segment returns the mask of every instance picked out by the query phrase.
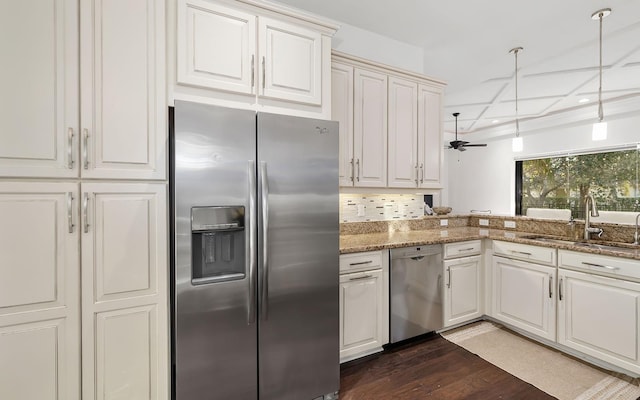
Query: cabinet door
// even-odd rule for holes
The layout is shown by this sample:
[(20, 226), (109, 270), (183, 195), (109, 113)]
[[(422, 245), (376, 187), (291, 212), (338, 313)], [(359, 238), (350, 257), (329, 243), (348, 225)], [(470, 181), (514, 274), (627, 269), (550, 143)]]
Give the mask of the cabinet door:
[(442, 90), (440, 89), (424, 85), (420, 85), (418, 91), (418, 145), (419, 153), (418, 158), (421, 166), (420, 175), (420, 188), (437, 188), (441, 187), (441, 169), (443, 153), (442, 134)]
[(321, 33), (295, 25), (265, 17), (259, 17), (258, 50), (260, 58), (260, 95), (266, 97), (313, 105), (321, 105), (322, 61), (322, 40)]
[(43, 1), (4, 1), (0, 3), (0, 51), (2, 55), (0, 81), (0, 120), (2, 124), (0, 131), (0, 176), (61, 177), (73, 177), (78, 175), (77, 151), (79, 119), (78, 108), (78, 2), (71, 0)]
[(354, 69), (354, 147), (355, 169), (355, 186), (370, 187), (386, 187), (387, 183), (387, 76), (367, 70)]
[(383, 344), (384, 309), (383, 300), (384, 296), (383, 287), (383, 277), (382, 270), (374, 270), (348, 274), (340, 275), (340, 358), (342, 362), (381, 350)]
[(43, 399), (80, 399), (80, 346), (78, 236), (78, 199), (77, 184), (67, 183), (24, 183), (2, 182), (0, 186), (0, 272), (0, 399), (38, 400)]
[(255, 94), (256, 16), (244, 12), (202, 0), (179, 0), (177, 7), (177, 79), (178, 83), (245, 94)]
[(338, 63), (332, 63), (331, 88), (332, 88), (331, 119), (339, 122), (339, 182), (340, 186), (354, 186), (354, 181), (353, 134), (353, 94), (354, 90), (353, 81), (353, 67), (351, 66)]
[(559, 274), (558, 329), (558, 343), (639, 374), (640, 372), (640, 350), (638, 340), (640, 329), (640, 284), (561, 269)]
[(518, 328), (522, 329), (549, 340), (556, 341), (556, 316), (555, 295), (553, 287), (556, 274), (556, 268), (493, 256), (493, 291), (494, 317), (499, 320)]
[(166, 202), (166, 189), (164, 184), (90, 183), (82, 185), (82, 297), (83, 399), (104, 399), (117, 398), (154, 400), (168, 398), (168, 317)]
[(417, 93), (418, 87), (417, 83), (393, 77), (389, 77), (388, 100), (388, 187), (405, 188), (414, 188), (418, 186), (421, 168), (424, 166), (418, 161), (418, 127), (417, 108), (418, 100)]
[(167, 105), (165, 93), (165, 30), (164, 3), (153, 0), (81, 0), (81, 11), (81, 135), (82, 176), (92, 178), (146, 179), (166, 179), (166, 113)]
[(479, 256), (469, 257), (444, 261), (445, 290), (444, 317), (444, 322), (445, 326), (451, 326), (471, 320), (482, 316), (483, 312), (482, 310), (480, 269), (481, 257)]

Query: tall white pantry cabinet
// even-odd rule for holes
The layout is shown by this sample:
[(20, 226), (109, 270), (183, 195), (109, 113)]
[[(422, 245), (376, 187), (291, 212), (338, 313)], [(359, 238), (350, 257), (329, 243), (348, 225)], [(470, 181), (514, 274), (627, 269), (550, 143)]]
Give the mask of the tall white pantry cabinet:
[(0, 162), (0, 399), (40, 400), (109, 399), (167, 399), (169, 376), (166, 153), (167, 145), (167, 112), (165, 68), (165, 4), (156, 0), (25, 0), (0, 2), (1, 103)]

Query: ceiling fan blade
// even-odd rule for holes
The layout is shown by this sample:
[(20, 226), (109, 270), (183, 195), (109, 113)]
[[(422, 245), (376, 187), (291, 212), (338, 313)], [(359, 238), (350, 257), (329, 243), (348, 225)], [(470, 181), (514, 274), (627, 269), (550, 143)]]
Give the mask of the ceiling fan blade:
[(468, 147), (485, 147), (488, 145), (486, 144), (466, 144), (463, 146)]

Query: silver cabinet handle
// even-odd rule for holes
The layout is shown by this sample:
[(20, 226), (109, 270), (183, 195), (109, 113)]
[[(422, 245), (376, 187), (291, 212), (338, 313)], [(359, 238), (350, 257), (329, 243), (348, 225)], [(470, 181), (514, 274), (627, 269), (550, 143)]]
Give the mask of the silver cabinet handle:
[(613, 271), (619, 270), (621, 268), (617, 267), (613, 267), (605, 265), (598, 264), (586, 262), (582, 262), (583, 265), (607, 269)]
[(458, 249), (458, 252), (469, 251), (475, 250), (474, 249), (473, 247), (471, 248)]
[(414, 168), (415, 170), (415, 181), (417, 187), (419, 184), (419, 168), (417, 163)]
[(248, 228), (249, 240), (248, 239), (249, 246), (245, 249), (248, 253), (248, 289), (249, 293), (248, 298), (248, 305), (247, 309), (248, 313), (247, 320), (247, 324), (253, 324), (256, 320), (256, 269), (256, 228), (257, 224), (256, 219), (256, 193), (255, 162), (252, 160), (248, 162), (247, 173), (248, 173), (249, 195), (248, 209), (249, 219), (249, 224)]
[(449, 266), (447, 269), (448, 279), (447, 288), (451, 288), (451, 269)]
[(263, 55), (262, 60), (262, 88), (265, 89), (266, 85), (266, 69), (265, 62), (265, 58)]
[(424, 183), (424, 166), (422, 162), (420, 165), (421, 178), (420, 176), (420, 183)]
[(513, 253), (525, 255), (530, 256), (532, 255), (532, 253), (520, 251), (514, 250), (509, 250)]
[(251, 59), (251, 87), (253, 88), (255, 85), (255, 55), (252, 54)]
[(372, 277), (374, 275), (366, 275), (362, 276), (351, 278), (348, 280), (353, 281), (367, 279)]
[(354, 182), (354, 160), (352, 157), (350, 162), (351, 168), (351, 174), (350, 181), (353, 182)]
[(68, 229), (68, 233), (73, 233), (74, 231), (73, 214), (73, 193), (68, 191), (67, 196), (67, 217)]
[(72, 127), (68, 128), (67, 155), (67, 165), (68, 169), (73, 169), (74, 164), (73, 155), (73, 142), (74, 132)]
[(552, 287), (553, 281), (553, 277), (551, 274), (549, 277), (549, 298), (552, 298), (553, 294)]
[(89, 134), (88, 129), (85, 128), (83, 131), (84, 140), (83, 141), (83, 167), (86, 171), (87, 170), (89, 166), (88, 153), (88, 142)]
[(360, 180), (360, 163), (359, 159), (356, 159), (356, 164), (357, 170), (356, 181), (359, 182)]
[(562, 301), (563, 299), (563, 289), (562, 291), (563, 283), (563, 278), (561, 277), (559, 281), (558, 290), (559, 288), (559, 301)]
[(374, 262), (371, 260), (367, 260), (369, 261), (357, 262), (348, 264), (351, 266), (361, 265), (370, 264)]
[(261, 315), (264, 321), (268, 319), (268, 313), (269, 267), (268, 238), (269, 216), (269, 209), (268, 204), (269, 190), (267, 172), (267, 166), (266, 162), (260, 162), (261, 195), (262, 230), (262, 264), (261, 301)]
[(88, 213), (88, 201), (89, 197), (88, 193), (85, 192), (83, 195), (83, 207), (82, 205), (83, 211), (83, 215), (84, 233), (88, 233), (89, 232)]

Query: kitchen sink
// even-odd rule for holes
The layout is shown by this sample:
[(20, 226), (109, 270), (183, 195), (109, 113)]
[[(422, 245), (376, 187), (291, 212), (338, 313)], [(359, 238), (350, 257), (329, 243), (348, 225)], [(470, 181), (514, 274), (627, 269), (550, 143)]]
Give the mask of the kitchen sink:
[(574, 245), (576, 246), (589, 248), (599, 250), (604, 250), (624, 252), (634, 253), (640, 249), (639, 247), (626, 247), (611, 245), (599, 244), (595, 243), (583, 242), (575, 242)]
[(561, 244), (572, 245), (576, 243), (575, 241), (559, 239), (550, 238), (548, 237), (536, 236), (533, 236), (529, 237), (522, 237), (525, 239), (533, 240), (542, 242), (555, 243)]
[(522, 238), (541, 242), (562, 244), (598, 250), (604, 250), (613, 251), (634, 253), (635, 252), (640, 251), (640, 247), (632, 245), (622, 246), (620, 245), (602, 244), (590, 242), (584, 242), (552, 238), (548, 237), (540, 236), (528, 236)]

